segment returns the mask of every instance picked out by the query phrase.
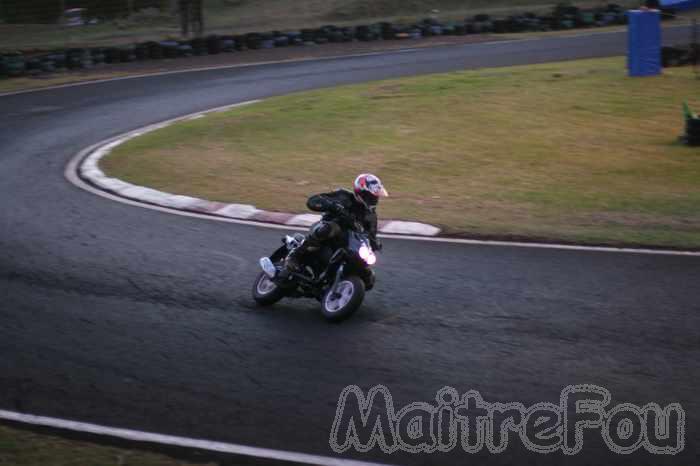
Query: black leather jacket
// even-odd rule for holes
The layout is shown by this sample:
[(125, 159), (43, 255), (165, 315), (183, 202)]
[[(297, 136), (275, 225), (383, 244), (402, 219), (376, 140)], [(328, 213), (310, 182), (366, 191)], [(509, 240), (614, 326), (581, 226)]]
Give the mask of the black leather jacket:
[[(359, 223), (362, 227), (370, 236), (373, 248), (378, 249), (381, 247), (380, 243), (377, 238), (377, 215), (374, 209), (369, 209), (362, 203), (356, 200), (355, 195), (350, 191), (343, 189), (327, 193), (318, 194), (310, 197), (307, 202), (307, 206), (310, 210), (323, 213), (322, 221), (330, 221), (338, 223), (344, 229), (354, 229), (353, 222)], [(344, 212), (336, 212), (335, 204), (342, 205)]]

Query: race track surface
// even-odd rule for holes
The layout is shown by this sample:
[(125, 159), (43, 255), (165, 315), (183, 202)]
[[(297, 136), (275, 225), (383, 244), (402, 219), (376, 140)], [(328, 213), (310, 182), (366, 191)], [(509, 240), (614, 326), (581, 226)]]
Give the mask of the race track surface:
[[(328, 440), (339, 394), (346, 385), (387, 385), (398, 407), (412, 401), (432, 401), (437, 390), (448, 384), (462, 393), (475, 388), (489, 401), (558, 402), (560, 389), (569, 384), (592, 383), (609, 388), (616, 403), (680, 402), (687, 413), (686, 448), (678, 457), (656, 457), (642, 451), (629, 456), (611, 454), (597, 436), (586, 437), (583, 453), (570, 457), (529, 453), (517, 441), (502, 455), (469, 455), (458, 450), (448, 454), (386, 456), (376, 449), (365, 455), (349, 452), (348, 457), (409, 464), (698, 464), (698, 381), (700, 377), (700, 257), (686, 257), (497, 247), (387, 240), (378, 265), (378, 283), (359, 314), (342, 325), (327, 325), (312, 301), (286, 301), (270, 310), (260, 310), (251, 303), (250, 286), (257, 272), (257, 259), (277, 245), (282, 231), (181, 217), (116, 203), (77, 189), (63, 178), (64, 167), (78, 151), (100, 140), (150, 123), (217, 106), (308, 89), (401, 76), (472, 68), (623, 54), (625, 34), (600, 34), (595, 36), (461, 46), (350, 58), (168, 75), (0, 97), (0, 408), (128, 428), (333, 456)], [(688, 33), (680, 29), (665, 32), (667, 38)]]

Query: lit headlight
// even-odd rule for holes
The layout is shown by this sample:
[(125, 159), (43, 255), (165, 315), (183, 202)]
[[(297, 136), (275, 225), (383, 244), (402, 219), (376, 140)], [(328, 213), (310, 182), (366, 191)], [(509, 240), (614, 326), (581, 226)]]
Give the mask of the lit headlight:
[(372, 251), (370, 254), (365, 260), (368, 265), (374, 265), (376, 262), (376, 256)]
[(376, 262), (376, 256), (372, 250), (368, 247), (368, 246), (365, 245), (361, 246), (358, 252), (361, 259), (367, 263), (369, 265), (374, 265)]

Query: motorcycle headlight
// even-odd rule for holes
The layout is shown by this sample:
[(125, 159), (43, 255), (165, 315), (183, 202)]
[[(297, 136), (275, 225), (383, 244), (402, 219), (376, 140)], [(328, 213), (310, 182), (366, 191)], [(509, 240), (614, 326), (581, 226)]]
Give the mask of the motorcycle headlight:
[(361, 259), (369, 265), (374, 265), (376, 262), (376, 256), (372, 250), (368, 246), (364, 245), (359, 248), (358, 253)]

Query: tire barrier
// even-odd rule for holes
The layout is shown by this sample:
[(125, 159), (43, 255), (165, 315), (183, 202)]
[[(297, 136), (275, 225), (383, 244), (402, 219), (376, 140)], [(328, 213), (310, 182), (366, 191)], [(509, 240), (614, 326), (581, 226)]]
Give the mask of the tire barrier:
[(65, 71), (67, 68), (67, 55), (63, 52), (55, 52), (48, 55), (49, 59), (53, 62), (55, 70), (58, 71)]
[(94, 65), (100, 65), (105, 63), (106, 58), (105, 53), (105, 49), (103, 48), (94, 48), (90, 50), (90, 54)]
[(25, 70), (28, 75), (33, 76), (41, 73), (41, 61), (37, 56), (32, 58), (28, 58), (25, 62)]
[(221, 51), (225, 53), (231, 53), (236, 51), (236, 44), (235, 39), (231, 36), (222, 36), (220, 40), (221, 42)]
[(264, 33), (260, 34), (260, 48), (265, 49), (270, 49), (275, 47), (275, 37), (273, 33)]
[(278, 32), (277, 32), (274, 37), (274, 46), (277, 47), (285, 47), (290, 45), (290, 41), (289, 37)]
[(196, 56), (202, 56), (208, 54), (208, 50), (206, 41), (202, 38), (195, 38), (186, 42), (182, 45), (188, 45), (190, 49), (192, 54)]
[(684, 66), (689, 65), (696, 65), (700, 64), (700, 47), (693, 44), (687, 45), (665, 46), (661, 48), (661, 61), (662, 67)]
[[(309, 46), (356, 41), (366, 42), (382, 40), (416, 40), (425, 37), (493, 33), (498, 34), (600, 27), (615, 24), (627, 24), (627, 13), (617, 4), (591, 9), (583, 9), (565, 4), (559, 4), (547, 15), (538, 15), (529, 12), (505, 17), (494, 18), (486, 14), (478, 14), (460, 21), (441, 22), (434, 18), (427, 18), (415, 24), (397, 24), (385, 21), (373, 24), (361, 24), (350, 27), (327, 25), (317, 28), (307, 28), (296, 31), (251, 32), (243, 35), (214, 35), (188, 40), (171, 39), (147, 42), (124, 46), (96, 47), (89, 49), (74, 48), (44, 53), (13, 51), (0, 52), (0, 77), (11, 77), (40, 74), (66, 70), (87, 69), (104, 64), (112, 64), (148, 60), (176, 59), (182, 57), (212, 55), (241, 51), (305, 45)], [(662, 66), (674, 66), (686, 64), (697, 58), (697, 53), (680, 47), (664, 47), (662, 54)], [(665, 10), (662, 19), (674, 18), (673, 10)]]
[(149, 55), (149, 50), (147, 44), (136, 44), (134, 50), (134, 54), (137, 61), (140, 61), (148, 59)]
[(288, 38), (290, 46), (291, 45), (296, 46), (300, 46), (304, 44), (304, 39), (303, 41), (302, 35), (300, 31), (292, 31), (290, 32), (286, 32), (284, 35)]
[(93, 67), (93, 61), (91, 53), (89, 49), (75, 48), (66, 51), (67, 62), (67, 68), (72, 70), (77, 69), (88, 69)]
[(121, 56), (120, 49), (113, 47), (109, 47), (104, 49), (104, 62), (108, 64), (118, 63), (122, 61)]
[(25, 58), (22, 53), (16, 52), (11, 52), (3, 56), (3, 62), (4, 74), (9, 77), (21, 76), (25, 74), (26, 66), (26, 62)]
[(246, 48), (254, 50), (261, 49), (262, 47), (262, 41), (263, 43), (262, 37), (260, 33), (249, 33), (245, 35), (245, 42)]
[(216, 35), (208, 35), (205, 40), (207, 51), (209, 55), (214, 55), (218, 54), (222, 52), (222, 46), (221, 39)]
[(164, 58), (164, 51), (161, 43), (155, 42), (149, 42), (146, 44), (148, 51), (148, 58), (155, 60), (159, 60)]

